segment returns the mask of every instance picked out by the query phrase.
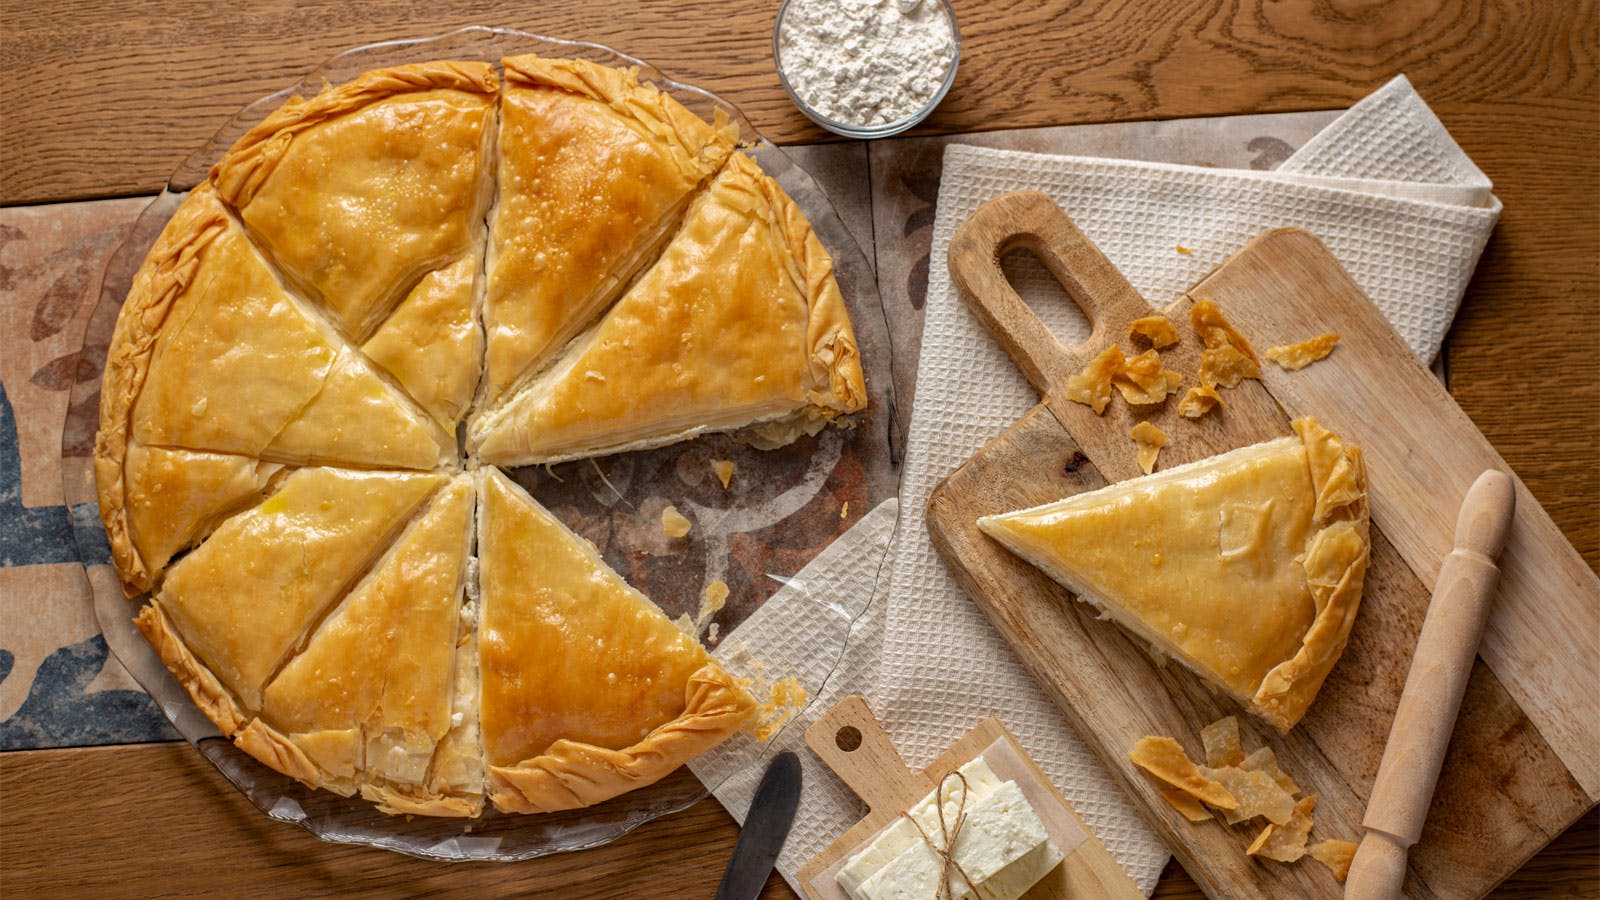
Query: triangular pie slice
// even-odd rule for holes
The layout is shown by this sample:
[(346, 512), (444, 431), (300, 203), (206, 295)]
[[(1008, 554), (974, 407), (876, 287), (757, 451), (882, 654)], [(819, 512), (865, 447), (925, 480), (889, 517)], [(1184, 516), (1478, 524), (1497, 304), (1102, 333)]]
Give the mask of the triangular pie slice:
[(301, 653), (293, 658), (265, 689), (259, 718), (242, 731), (239, 745), (268, 763), (288, 763), (282, 770), (309, 783), (348, 795), (358, 789), (388, 812), (473, 815), (482, 807), (481, 785), (435, 784), (435, 757), (453, 722), (457, 641), (463, 632), (464, 589), (473, 528), (473, 476), (462, 474), (438, 492), (372, 570), (319, 625)]
[(137, 623), (202, 709), (223, 729), (243, 727), (245, 715), (260, 709), (262, 689), (338, 599), (345, 594), (404, 527), (413, 512), (447, 478), (430, 474), (369, 473), (308, 467), (287, 476), (279, 490), (257, 506), (222, 523), (207, 540), (170, 567), (151, 604), (142, 611)]
[(122, 488), (102, 510), (115, 562), (130, 596), (148, 590), (173, 556), (201, 539), (228, 516), (258, 502), (284, 467), (249, 457), (152, 447), (134, 443), (128, 447), (122, 473)]
[(489, 63), (440, 61), (369, 71), (347, 83), (326, 88), (309, 99), (293, 98), (240, 138), (210, 173), (213, 184), (288, 277), (311, 297), (324, 303), (345, 335), (363, 341), (424, 275), (480, 248), (487, 202), (497, 76)]
[(480, 257), (471, 254), (426, 275), (362, 348), (366, 356), (389, 373), (441, 425), (452, 433), (470, 404), (479, 379), (483, 355), (483, 335), (477, 320)]
[(1358, 609), (1370, 552), (1365, 473), (1360, 452), (1307, 417), (1292, 423), (1297, 435), (1257, 444), (1027, 510), (979, 518), (980, 528), (1166, 655), (1176, 659), (1240, 701), (1254, 713), (1286, 733), (1304, 715), (1343, 650)]
[(756, 707), (750, 695), (654, 605), (606, 565), (593, 545), (573, 533), (499, 471), (483, 470), (479, 531), (481, 613), (479, 633), (482, 733), (490, 800), (502, 811), (548, 812), (589, 806), (654, 782), (745, 726)]
[(490, 464), (523, 465), (659, 446), (706, 432), (735, 431), (760, 448), (780, 446), (866, 404), (854, 332), (832, 272), (832, 262), (789, 197), (747, 157), (736, 153), (686, 214), (684, 223), (662, 254), (592, 330), (575, 340), (570, 350), (499, 409), (478, 418), (469, 429), (468, 448)]
[[(434, 468), (455, 458), (455, 441), (409, 399), (287, 293), (210, 190), (202, 184), (185, 199), (135, 278), (109, 350), (96, 451), (99, 489), (115, 493), (130, 436), (143, 445), (265, 457), (285, 463)], [(350, 430), (343, 441), (330, 441), (328, 424)]]
[(650, 84), (639, 82), (635, 72), (572, 59), (546, 59), (531, 55), (506, 58), (499, 138), (498, 192), (491, 220), (486, 308), (488, 340), (486, 399), (496, 401), (526, 373), (537, 369), (593, 319), (670, 234), (695, 188), (717, 171), (734, 148), (735, 130), (721, 121), (714, 127)]

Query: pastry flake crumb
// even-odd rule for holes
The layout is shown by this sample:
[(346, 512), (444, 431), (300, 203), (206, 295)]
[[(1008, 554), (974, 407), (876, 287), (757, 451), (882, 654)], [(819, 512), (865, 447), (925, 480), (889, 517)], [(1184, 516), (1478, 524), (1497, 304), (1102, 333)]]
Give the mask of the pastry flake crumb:
[(1130, 754), (1130, 760), (1155, 777), (1218, 809), (1230, 810), (1238, 808), (1238, 801), (1221, 785), (1204, 775), (1173, 738), (1162, 736), (1146, 736), (1138, 740)]
[(661, 525), (663, 533), (666, 537), (675, 539), (684, 537), (689, 533), (692, 527), (691, 522), (678, 511), (675, 506), (669, 504), (663, 509), (661, 517)]
[(1190, 315), (1191, 325), (1206, 348), (1234, 347), (1242, 355), (1254, 362), (1260, 362), (1247, 339), (1226, 319), (1213, 301), (1201, 299), (1195, 302)]
[(1201, 738), (1206, 756), (1206, 764), (1211, 767), (1236, 766), (1245, 761), (1246, 757), (1242, 748), (1238, 719), (1234, 716), (1227, 716), (1204, 727), (1201, 732)]
[(1110, 400), (1112, 379), (1123, 369), (1125, 358), (1120, 346), (1112, 345), (1092, 360), (1081, 373), (1069, 377), (1063, 391), (1067, 398), (1090, 407), (1098, 415), (1103, 413)]
[(1309, 851), (1311, 856), (1328, 867), (1337, 881), (1342, 883), (1346, 880), (1351, 863), (1358, 847), (1357, 843), (1341, 840), (1324, 840), (1310, 846)]
[(1182, 255), (1191, 255), (1193, 251), (1183, 245), (1179, 244), (1175, 246), (1176, 252)]
[(709, 464), (724, 489), (728, 489), (735, 471), (734, 461), (713, 459)]
[(1215, 386), (1209, 383), (1203, 383), (1189, 389), (1178, 405), (1178, 411), (1182, 416), (1192, 419), (1198, 419), (1214, 409), (1223, 410), (1226, 406)]
[(1286, 370), (1297, 371), (1328, 356), (1340, 340), (1340, 334), (1329, 332), (1295, 344), (1271, 347), (1265, 351), (1265, 356)]
[(754, 731), (755, 736), (763, 742), (769, 740), (806, 702), (809, 696), (807, 691), (794, 676), (787, 676), (773, 683), (766, 700), (758, 708), (758, 724)]
[(1204, 767), (1200, 770), (1204, 776), (1223, 786), (1237, 801), (1237, 808), (1224, 811), (1224, 819), (1230, 824), (1236, 824), (1257, 817), (1263, 817), (1273, 824), (1284, 825), (1289, 823), (1295, 807), (1295, 799), (1265, 772), (1244, 770), (1231, 765), (1218, 768)]
[(711, 581), (705, 588), (699, 609), (696, 615), (694, 624), (697, 631), (709, 619), (725, 607), (730, 592), (726, 583), (720, 579)]
[(843, 520), (848, 517), (849, 509), (849, 501), (844, 501), (841, 507), (840, 514), (840, 519)]
[(1157, 314), (1136, 319), (1130, 325), (1130, 338), (1141, 337), (1149, 341), (1152, 348), (1159, 350), (1178, 344), (1181, 339), (1176, 329), (1165, 316)]
[(1259, 856), (1281, 862), (1290, 863), (1298, 861), (1306, 855), (1306, 844), (1312, 825), (1311, 814), (1315, 805), (1316, 795), (1308, 795), (1295, 805), (1289, 821), (1281, 825), (1275, 823), (1267, 825), (1246, 851), (1248, 855)]
[(1285, 791), (1291, 795), (1298, 795), (1301, 790), (1297, 783), (1279, 767), (1275, 754), (1271, 747), (1264, 746), (1251, 753), (1235, 765), (1247, 771), (1261, 771), (1268, 775)]
[(1190, 822), (1197, 823), (1213, 818), (1212, 813), (1197, 799), (1184, 791), (1173, 789), (1161, 789), (1160, 793), (1162, 797)]
[(1122, 370), (1113, 376), (1112, 382), (1122, 395), (1125, 401), (1132, 405), (1150, 405), (1162, 403), (1181, 384), (1182, 376), (1175, 371), (1164, 369), (1158, 352), (1153, 348), (1125, 361)]
[(720, 623), (712, 622), (709, 627), (707, 635), (707, 643), (715, 643), (719, 640), (720, 634)]
[(1232, 345), (1223, 345), (1207, 349), (1202, 352), (1199, 377), (1202, 384), (1231, 388), (1235, 387), (1244, 379), (1260, 379), (1259, 363)]
[(1147, 421), (1141, 421), (1129, 432), (1138, 447), (1137, 456), (1139, 466), (1146, 475), (1154, 471), (1160, 450), (1168, 441), (1167, 435), (1158, 428)]

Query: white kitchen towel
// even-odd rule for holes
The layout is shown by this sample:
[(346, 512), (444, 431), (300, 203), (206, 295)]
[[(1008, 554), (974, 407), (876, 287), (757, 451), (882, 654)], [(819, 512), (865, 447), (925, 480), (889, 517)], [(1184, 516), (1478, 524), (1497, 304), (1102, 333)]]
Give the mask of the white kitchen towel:
[(784, 750), (795, 750), (802, 763), (802, 797), (800, 809), (776, 866), (803, 895), (796, 879), (799, 869), (867, 813), (864, 805), (804, 744), (804, 730), (846, 696), (859, 693), (874, 705), (886, 608), (887, 552), (898, 519), (899, 503), (892, 498), (879, 505), (837, 539), (723, 640), (712, 655), (732, 672), (756, 681), (758, 692), (774, 679), (793, 676), (808, 694), (808, 703), (762, 749), (751, 734), (741, 734), (689, 763), (691, 769), (741, 824), (766, 766), (762, 762)]
[[(909, 765), (922, 767), (986, 714), (1004, 721), (1147, 894), (1153, 889), (1169, 853), (953, 580), (931, 546), (923, 510), (934, 485), (1038, 402), (1020, 373), (954, 294), (943, 262), (952, 232), (983, 202), (1010, 190), (1035, 189), (1051, 194), (1152, 304), (1168, 303), (1263, 229), (1292, 225), (1308, 228), (1324, 241), (1424, 361), (1434, 358), (1500, 208), (1487, 181), (1401, 76), (1353, 107), (1272, 172), (1191, 167), (1109, 159), (1061, 157), (951, 145), (946, 153), (934, 228), (924, 333), (894, 543), (881, 571), (877, 559), (895, 513), (886, 503), (838, 540), (752, 617), (728, 636), (716, 653), (736, 672), (797, 673), (815, 700), (766, 750), (798, 749), (805, 764), (805, 789), (796, 825), (777, 867), (795, 887), (798, 868), (865, 813), (849, 791), (803, 748), (803, 728), (848, 693), (865, 694)], [(1088, 325), (1038, 261), (1025, 255), (1004, 262), (1018, 291), (1065, 343), (1085, 339)], [(755, 749), (740, 742), (691, 764), (735, 817), (742, 819), (762, 767), (747, 764)], [(820, 691), (811, 689), (837, 657), (815, 652), (811, 628), (833, 636), (842, 616), (851, 620), (848, 648)], [(832, 597), (839, 610), (813, 602), (816, 597)]]

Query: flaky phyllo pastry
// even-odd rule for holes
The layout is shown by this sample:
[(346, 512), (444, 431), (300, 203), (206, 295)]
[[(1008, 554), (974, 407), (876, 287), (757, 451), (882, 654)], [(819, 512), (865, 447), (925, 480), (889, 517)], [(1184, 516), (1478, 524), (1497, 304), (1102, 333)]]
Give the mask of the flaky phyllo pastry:
[(1160, 655), (1178, 660), (1283, 732), (1301, 720), (1344, 648), (1359, 607), (1370, 551), (1366, 479), (1360, 451), (1307, 417), (1293, 422), (1296, 435), (1249, 446), (1034, 508), (979, 518), (980, 528), (1146, 642)]
[(492, 465), (546, 462), (661, 445), (709, 432), (730, 432), (759, 447), (777, 447), (864, 407), (865, 393), (854, 334), (826, 252), (788, 195), (735, 145), (736, 129), (721, 118), (708, 123), (628, 70), (527, 56), (490, 63), (439, 62), (379, 70), (284, 105), (243, 136), (182, 203), (137, 273), (108, 354), (94, 464), (113, 560), (129, 596), (150, 595), (136, 622), (198, 706), (251, 756), (310, 785), (370, 799), (386, 812), (470, 817), (483, 811), (546, 812), (590, 806), (652, 782), (749, 724), (756, 705), (746, 690), (580, 538)]

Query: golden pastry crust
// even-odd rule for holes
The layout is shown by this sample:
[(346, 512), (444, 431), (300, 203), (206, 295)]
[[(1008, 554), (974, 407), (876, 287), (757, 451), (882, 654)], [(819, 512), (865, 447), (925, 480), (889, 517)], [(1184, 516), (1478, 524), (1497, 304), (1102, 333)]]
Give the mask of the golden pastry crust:
[(1360, 453), (1308, 418), (1293, 422), (1297, 436), (1277, 439), (1032, 509), (979, 519), (979, 527), (1150, 643), (1224, 689), (1279, 731), (1287, 731), (1304, 715), (1342, 651), (1357, 612), (1369, 554), (1366, 488)]
[(552, 812), (589, 806), (660, 780), (687, 760), (713, 747), (749, 722), (754, 706), (747, 693), (714, 662), (701, 668), (691, 676), (685, 691), (684, 711), (675, 719), (654, 729), (641, 742), (616, 750), (564, 739), (556, 741), (544, 753), (511, 766), (491, 766), (489, 770), (490, 798), (499, 810), (525, 813)]
[(174, 302), (192, 280), (200, 264), (200, 253), (227, 229), (226, 214), (212, 200), (210, 189), (203, 185), (190, 193), (165, 227), (137, 273), (115, 327), (103, 374), (99, 427), (95, 440), (94, 463), (100, 514), (125, 591), (131, 596), (148, 589), (154, 574), (137, 552), (129, 527), (124, 465), (132, 430), (131, 417), (160, 334)]
[(574, 336), (593, 321), (672, 235), (694, 191), (723, 166), (734, 146), (737, 130), (720, 117), (714, 126), (700, 119), (667, 94), (638, 79), (634, 70), (619, 70), (577, 60), (529, 56), (507, 58), (499, 140), (498, 194), (491, 219), (485, 322), (488, 338), (484, 403), (494, 404), (526, 376), (536, 372)]
[(743, 430), (756, 446), (777, 446), (865, 405), (866, 397), (855, 337), (827, 255), (794, 204), (748, 157), (736, 153), (686, 214), (684, 225), (653, 267), (640, 278), (593, 329), (499, 409), (478, 415), (468, 429), (468, 449), (487, 463), (525, 465), (659, 446), (706, 432)]
[(200, 662), (188, 648), (155, 600), (142, 609), (135, 619), (136, 625), (199, 709), (226, 735), (231, 736), (239, 732), (250, 718), (237, 700), (207, 667)]
[(406, 94), (447, 89), (493, 96), (499, 81), (490, 63), (436, 61), (369, 71), (342, 85), (326, 88), (309, 99), (293, 97), (242, 136), (213, 168), (209, 178), (225, 201), (236, 208), (247, 205), (281, 162), (298, 134), (374, 103)]

